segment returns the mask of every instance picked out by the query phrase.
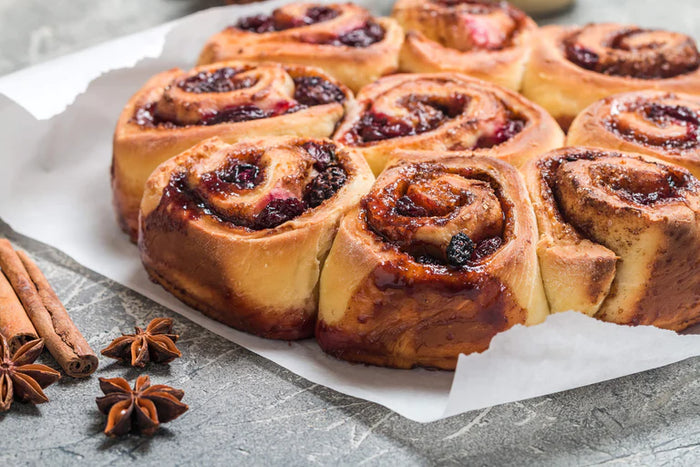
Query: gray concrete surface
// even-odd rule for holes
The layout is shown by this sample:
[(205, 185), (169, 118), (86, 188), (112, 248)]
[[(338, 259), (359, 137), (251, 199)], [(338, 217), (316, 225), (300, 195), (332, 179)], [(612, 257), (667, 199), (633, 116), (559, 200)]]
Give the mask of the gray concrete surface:
[[(84, 382), (66, 378), (46, 390), (51, 402), (37, 407), (17, 403), (9, 413), (0, 414), (0, 465), (118, 465), (139, 463), (171, 465), (307, 465), (312, 464), (415, 465), (458, 464), (481, 465), (700, 465), (700, 357), (656, 370), (545, 397), (469, 413), (431, 424), (415, 424), (379, 406), (315, 385), (242, 348), (215, 335), (131, 291), (78, 265), (57, 250), (20, 236), (0, 221), (0, 234), (31, 253), (48, 276), (76, 322), (95, 349), (102, 349), (116, 335), (159, 316), (172, 316), (182, 337), (179, 344), (184, 356), (169, 366), (151, 365), (146, 370), (154, 381), (184, 389), (190, 410), (150, 438), (132, 436), (112, 441), (101, 433), (105, 419), (97, 410), (93, 399), (99, 395), (97, 376), (135, 378), (139, 372), (103, 359), (97, 374)], [(213, 4), (207, 1), (119, 0), (0, 0), (0, 74), (120, 35), (136, 31)], [(694, 0), (634, 1), (579, 0), (578, 7), (561, 17), (568, 22), (607, 18), (670, 27), (700, 36), (700, 4)], [(43, 363), (56, 366), (49, 355), (42, 356)]]

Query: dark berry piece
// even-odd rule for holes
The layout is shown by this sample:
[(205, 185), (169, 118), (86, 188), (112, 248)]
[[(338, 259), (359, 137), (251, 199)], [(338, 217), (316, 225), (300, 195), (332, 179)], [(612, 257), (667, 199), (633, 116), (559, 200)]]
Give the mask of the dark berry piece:
[(399, 215), (411, 217), (424, 217), (428, 216), (427, 210), (423, 207), (418, 205), (408, 196), (405, 195), (397, 200), (396, 210)]
[(468, 235), (460, 232), (452, 237), (446, 251), (446, 255), (448, 263), (453, 266), (464, 266), (470, 259), (474, 250), (475, 245)]
[(331, 8), (323, 6), (313, 6), (306, 10), (304, 21), (305, 24), (313, 24), (326, 21), (333, 19), (337, 17), (339, 13), (335, 10)]
[(248, 88), (254, 85), (256, 80), (252, 78), (236, 79), (235, 76), (241, 71), (230, 67), (225, 67), (212, 71), (203, 71), (178, 83), (178, 87), (187, 92), (194, 93), (214, 93), (229, 92), (240, 89)]
[(273, 228), (302, 214), (306, 207), (303, 201), (296, 198), (278, 198), (270, 201), (256, 217), (254, 225), (255, 229), (266, 229)]
[(336, 160), (336, 156), (335, 152), (336, 146), (331, 143), (324, 143), (320, 144), (312, 141), (301, 144), (302, 146), (311, 156), (315, 160), (314, 167), (319, 171), (323, 171), (332, 163)]
[(360, 48), (364, 48), (382, 40), (384, 37), (384, 30), (380, 25), (374, 22), (367, 22), (364, 26), (347, 32), (338, 37), (338, 42), (343, 45)]
[(243, 163), (239, 163), (228, 169), (227, 172), (221, 175), (221, 180), (228, 183), (234, 184), (241, 189), (251, 189), (256, 186), (259, 173), (259, 168), (255, 165)]
[(306, 188), (305, 199), (310, 207), (315, 207), (319, 205), (325, 200), (330, 198), (344, 185), (347, 180), (347, 174), (340, 166), (329, 166), (326, 170), (319, 174)]
[(415, 134), (415, 129), (408, 123), (401, 120), (393, 119), (387, 115), (371, 113), (367, 113), (362, 116), (356, 130), (361, 139), (366, 142), (370, 142), (383, 140)]
[(262, 109), (254, 105), (242, 105), (222, 110), (214, 114), (213, 115), (202, 120), (202, 125), (213, 125), (226, 122), (239, 122), (260, 119), (269, 117), (271, 115)]
[(525, 121), (518, 119), (509, 119), (503, 126), (499, 128), (491, 135), (485, 135), (480, 137), (476, 144), (476, 148), (491, 148), (507, 141), (522, 131), (525, 125)]
[(700, 120), (696, 114), (690, 109), (684, 106), (671, 106), (655, 103), (651, 103), (646, 107), (646, 111), (648, 118), (658, 123), (666, 123), (670, 120), (700, 125)]
[(236, 28), (257, 33), (263, 33), (275, 31), (274, 19), (268, 15), (261, 14), (239, 19), (235, 26)]
[(600, 60), (598, 54), (591, 50), (579, 44), (574, 44), (566, 48), (568, 60), (586, 69), (592, 70), (596, 68)]
[(135, 113), (133, 119), (135, 123), (141, 126), (155, 126), (155, 120), (156, 103), (151, 103), (145, 106), (137, 108)]
[(294, 79), (295, 87), (294, 98), (301, 104), (308, 106), (312, 106), (326, 104), (334, 102), (343, 102), (346, 97), (342, 90), (337, 86), (326, 80), (316, 76), (302, 76)]
[(502, 245), (503, 241), (501, 237), (494, 237), (480, 241), (474, 250), (471, 260), (477, 261), (495, 252)]

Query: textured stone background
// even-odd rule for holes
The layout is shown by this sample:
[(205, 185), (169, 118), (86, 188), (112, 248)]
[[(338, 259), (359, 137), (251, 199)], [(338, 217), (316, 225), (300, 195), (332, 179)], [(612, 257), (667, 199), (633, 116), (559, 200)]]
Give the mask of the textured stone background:
[[(113, 337), (157, 316), (172, 316), (182, 337), (178, 344), (185, 356), (168, 366), (151, 365), (145, 370), (154, 381), (184, 389), (190, 410), (174, 422), (166, 425), (152, 438), (133, 436), (111, 441), (101, 433), (104, 421), (93, 401), (99, 393), (97, 376), (135, 378), (139, 372), (103, 359), (97, 375), (83, 382), (66, 378), (46, 390), (51, 402), (37, 407), (16, 403), (9, 413), (0, 414), (0, 465), (46, 464), (57, 465), (117, 465), (134, 463), (231, 465), (306, 464), (422, 465), (439, 464), (502, 465), (581, 465), (604, 464), (645, 465), (698, 465), (700, 461), (700, 357), (656, 370), (558, 394), (469, 413), (431, 424), (415, 424), (379, 406), (315, 385), (242, 348), (215, 335), (127, 289), (78, 265), (57, 250), (20, 236), (0, 221), (0, 234), (26, 250), (37, 260), (94, 349), (102, 349)], [(0, 74), (109, 39), (142, 29), (217, 3), (213, 1), (154, 0), (0, 0)], [(601, 18), (638, 22), (645, 25), (670, 27), (700, 36), (700, 3), (694, 0), (658, 1), (644, 0), (628, 1), (580, 0), (577, 8), (559, 17), (556, 21), (583, 22)], [(41, 362), (56, 366), (46, 353)]]

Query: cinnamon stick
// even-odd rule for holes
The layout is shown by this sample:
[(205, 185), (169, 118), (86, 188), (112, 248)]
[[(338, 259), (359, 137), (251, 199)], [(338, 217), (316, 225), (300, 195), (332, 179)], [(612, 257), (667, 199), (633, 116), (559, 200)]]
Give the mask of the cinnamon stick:
[(0, 271), (0, 333), (7, 339), (12, 354), (25, 343), (38, 338), (36, 331), (14, 290), (3, 273)]
[(24, 307), (28, 316), (53, 357), (68, 375), (75, 377), (87, 377), (97, 369), (98, 361), (97, 357), (71, 319), (58, 297), (37, 265), (23, 252), (16, 252), (8, 240), (0, 239), (0, 265)]

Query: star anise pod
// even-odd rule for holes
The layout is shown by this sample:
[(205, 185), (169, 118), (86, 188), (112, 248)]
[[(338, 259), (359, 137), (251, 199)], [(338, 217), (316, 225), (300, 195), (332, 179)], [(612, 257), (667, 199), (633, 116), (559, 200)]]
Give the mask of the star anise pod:
[(105, 396), (96, 398), (97, 406), (101, 412), (108, 415), (107, 424), (103, 432), (109, 436), (123, 436), (134, 429), (146, 435), (152, 435), (157, 429), (160, 424), (173, 420), (188, 410), (188, 406), (180, 401), (184, 395), (184, 391), (164, 385), (157, 385), (151, 386), (149, 376), (143, 375), (138, 377), (132, 390), (125, 378), (100, 378), (100, 387)]
[(6, 411), (10, 409), (13, 399), (37, 404), (49, 401), (42, 389), (57, 381), (61, 377), (59, 372), (45, 365), (33, 363), (43, 350), (43, 339), (36, 339), (24, 344), (11, 356), (9, 344), (4, 336), (0, 334), (0, 412)]
[(139, 327), (135, 327), (135, 334), (126, 334), (114, 340), (108, 347), (101, 351), (102, 355), (122, 361), (129, 361), (132, 366), (143, 368), (147, 362), (151, 361), (157, 363), (168, 363), (181, 356), (181, 352), (176, 348), (175, 343), (179, 336), (173, 333), (173, 320), (169, 318), (155, 318), (150, 322), (145, 331)]

